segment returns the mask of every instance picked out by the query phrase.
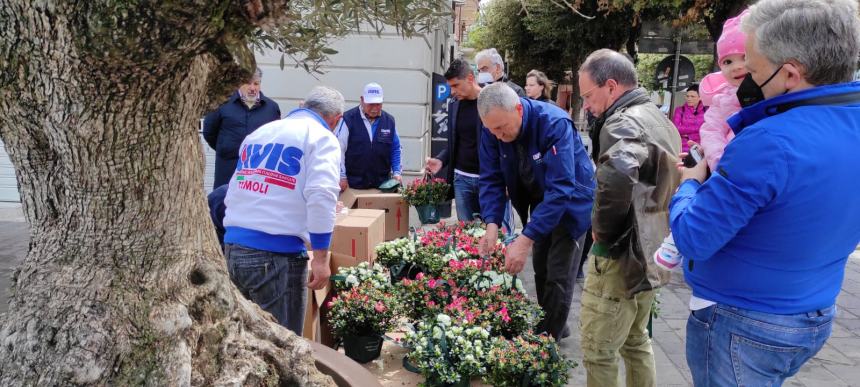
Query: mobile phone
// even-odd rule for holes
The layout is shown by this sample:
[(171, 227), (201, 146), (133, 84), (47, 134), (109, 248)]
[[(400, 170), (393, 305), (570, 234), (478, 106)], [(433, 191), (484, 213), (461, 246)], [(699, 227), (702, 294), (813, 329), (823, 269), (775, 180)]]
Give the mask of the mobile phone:
[(695, 167), (698, 163), (702, 161), (702, 156), (700, 151), (700, 147), (697, 145), (695, 145), (690, 148), (687, 156), (683, 160), (684, 166), (687, 168), (691, 168)]

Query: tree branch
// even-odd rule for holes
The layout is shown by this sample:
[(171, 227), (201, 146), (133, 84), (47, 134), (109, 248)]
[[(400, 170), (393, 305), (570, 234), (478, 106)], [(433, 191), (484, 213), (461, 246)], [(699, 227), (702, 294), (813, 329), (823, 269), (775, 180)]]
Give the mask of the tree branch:
[[(589, 16), (581, 13), (575, 6), (571, 4), (566, 0), (549, 0), (555, 5), (563, 9), (566, 8), (570, 9), (573, 13), (587, 20), (591, 20), (595, 18), (595, 16)], [(564, 3), (564, 5), (561, 4), (557, 1), (560, 1)]]

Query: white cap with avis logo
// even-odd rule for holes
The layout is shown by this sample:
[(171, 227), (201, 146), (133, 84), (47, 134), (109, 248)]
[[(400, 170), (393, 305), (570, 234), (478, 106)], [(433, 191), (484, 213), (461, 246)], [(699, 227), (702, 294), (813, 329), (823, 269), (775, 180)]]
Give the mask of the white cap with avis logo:
[(375, 104), (378, 103), (383, 103), (383, 92), (382, 88), (379, 84), (375, 83), (368, 83), (364, 88), (362, 96), (365, 103)]

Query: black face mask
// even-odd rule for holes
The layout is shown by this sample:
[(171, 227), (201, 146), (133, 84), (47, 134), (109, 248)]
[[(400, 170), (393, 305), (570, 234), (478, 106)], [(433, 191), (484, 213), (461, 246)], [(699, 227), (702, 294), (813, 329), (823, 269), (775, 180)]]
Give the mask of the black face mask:
[(759, 85), (754, 81), (750, 73), (745, 76), (736, 93), (741, 106), (744, 108), (755, 104), (764, 100), (765, 98), (762, 89), (765, 86), (775, 77), (782, 67), (782, 64), (774, 72), (763, 84)]

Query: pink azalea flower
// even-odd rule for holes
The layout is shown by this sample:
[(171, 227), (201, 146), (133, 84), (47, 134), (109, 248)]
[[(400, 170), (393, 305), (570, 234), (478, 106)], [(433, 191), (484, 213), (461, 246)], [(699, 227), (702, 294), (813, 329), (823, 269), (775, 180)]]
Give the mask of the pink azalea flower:
[(508, 311), (505, 305), (500, 309), (499, 313), (502, 317), (502, 320), (507, 323), (508, 322), (511, 320), (508, 314)]
[(374, 309), (379, 313), (381, 313), (385, 312), (387, 308), (385, 306), (381, 301), (378, 301), (376, 304)]
[(424, 274), (423, 272), (419, 272), (416, 276), (416, 280), (420, 280), (419, 281), (423, 279), (424, 278)]
[(428, 287), (432, 289), (436, 287), (436, 280), (434, 279), (430, 279), (428, 282)]

